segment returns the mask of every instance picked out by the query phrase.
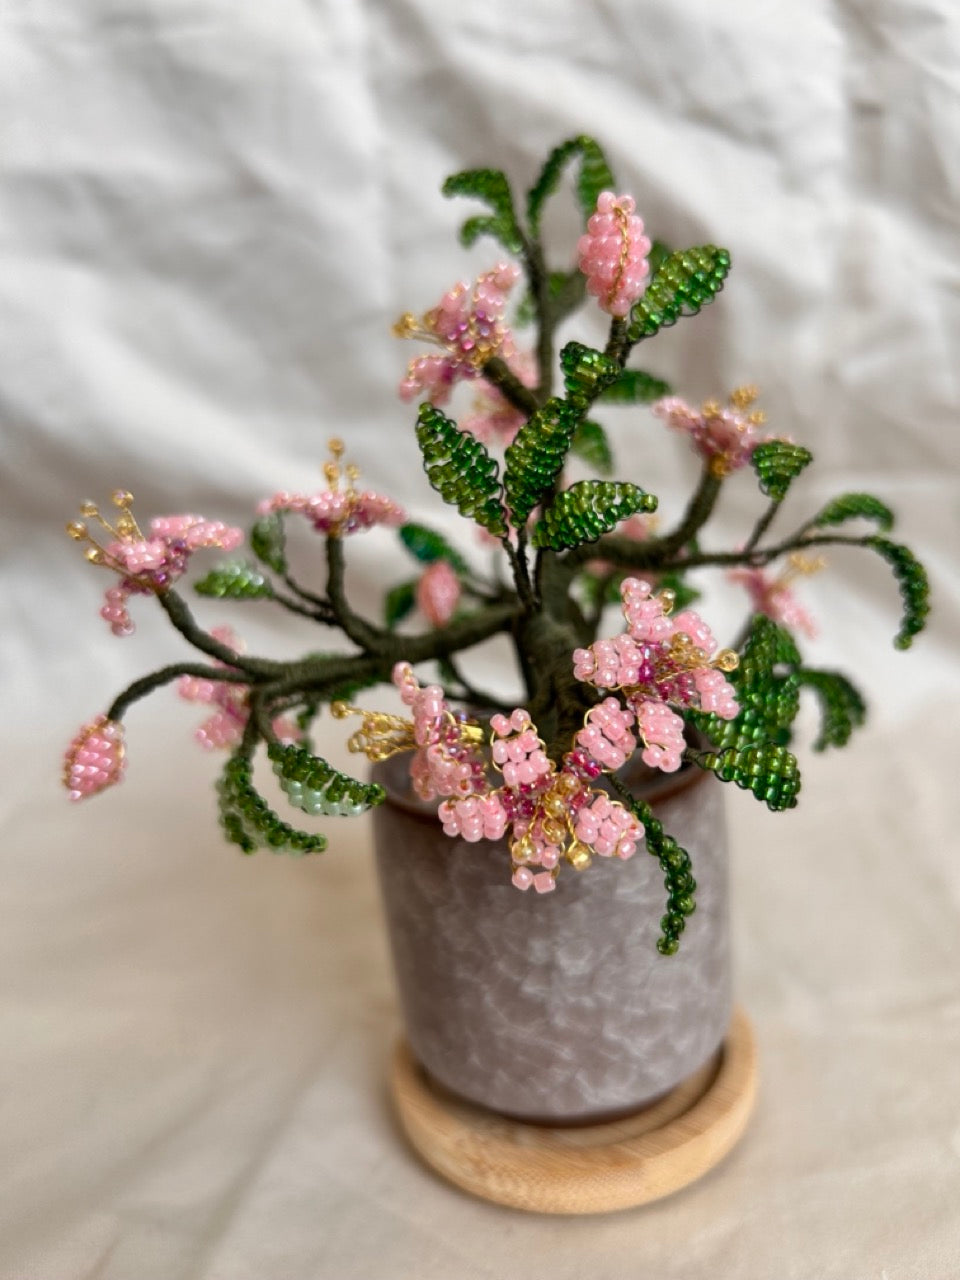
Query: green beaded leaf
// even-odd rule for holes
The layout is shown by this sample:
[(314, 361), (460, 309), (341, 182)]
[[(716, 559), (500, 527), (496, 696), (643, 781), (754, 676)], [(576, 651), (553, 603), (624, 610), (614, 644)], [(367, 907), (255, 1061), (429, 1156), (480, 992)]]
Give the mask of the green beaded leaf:
[(648, 255), (648, 261), (651, 278), (656, 274), (665, 260), (670, 256), (673, 251), (666, 243), (658, 239), (653, 239), (650, 251)]
[(854, 729), (862, 725), (866, 716), (866, 704), (856, 687), (840, 672), (799, 667), (795, 673), (802, 687), (813, 689), (819, 699), (821, 711), (821, 731), (813, 746), (818, 753), (830, 746), (842, 747), (846, 744)]
[(667, 893), (666, 914), (659, 920), (662, 933), (657, 943), (657, 948), (663, 956), (675, 954), (679, 947), (679, 939), (686, 926), (686, 918), (696, 910), (696, 882), (692, 874), (692, 864), (687, 851), (671, 836), (664, 831), (662, 824), (646, 802), (629, 794), (624, 788), (614, 783), (614, 790), (644, 828), (644, 837), (648, 852), (657, 859), (665, 876), (664, 883)]
[(221, 823), (227, 839), (249, 854), (262, 847), (277, 852), (286, 852), (296, 856), (323, 851), (328, 843), (323, 835), (304, 832), (283, 821), (253, 786), (251, 761), (241, 751), (229, 757), (218, 784)]
[(563, 171), (569, 162), (575, 158), (580, 158), (580, 168), (576, 185), (577, 198), (585, 221), (594, 213), (598, 197), (602, 191), (614, 189), (615, 180), (603, 151), (595, 139), (583, 135), (566, 141), (555, 148), (546, 161), (535, 184), (527, 196), (527, 217), (532, 238), (539, 238), (543, 208), (547, 199), (557, 190)]
[(386, 626), (392, 630), (412, 612), (415, 606), (416, 586), (416, 581), (406, 581), (396, 585), (387, 592), (384, 599), (383, 613)]
[(399, 534), (402, 543), (416, 560), (424, 564), (430, 564), (441, 559), (447, 561), (458, 574), (468, 573), (468, 566), (462, 555), (452, 547), (442, 534), (426, 526), (417, 523), (409, 522), (400, 527)]
[(723, 781), (736, 783), (740, 788), (750, 791), (773, 811), (780, 811), (795, 807), (801, 781), (796, 757), (784, 747), (771, 742), (761, 742), (742, 747), (732, 746), (718, 753), (688, 751), (687, 756), (695, 761), (700, 767), (713, 772)]
[(497, 464), (480, 441), (459, 429), (454, 422), (433, 405), (426, 402), (420, 406), (416, 433), (424, 461), (424, 468), (432, 486), (444, 500), (496, 536), (503, 536), (507, 530), (506, 517), (500, 501), (502, 491)]
[(258, 518), (252, 526), (249, 539), (251, 549), (258, 559), (276, 572), (282, 574), (287, 573), (287, 564), (285, 554), (285, 533), (282, 516), (278, 511)]
[(774, 439), (757, 444), (751, 457), (751, 464), (758, 478), (761, 491), (775, 502), (782, 502), (792, 482), (813, 459), (813, 455), (805, 448), (786, 440)]
[(930, 608), (929, 600), (930, 588), (926, 570), (907, 547), (878, 536), (873, 536), (866, 539), (864, 544), (877, 552), (890, 565), (897, 580), (904, 610), (899, 631), (893, 642), (896, 648), (904, 650), (910, 647), (914, 636), (924, 628)]
[(560, 361), (568, 401), (580, 408), (586, 408), (608, 386), (620, 376), (621, 371), (619, 363), (597, 350), (576, 342), (570, 342), (561, 350)]
[(638, 403), (649, 403), (670, 394), (671, 390), (670, 384), (644, 371), (631, 369), (622, 371), (617, 380), (605, 388), (600, 395), (600, 400), (605, 403), (633, 404)]
[(544, 512), (534, 529), (532, 543), (536, 547), (548, 547), (555, 551), (561, 551), (596, 541), (621, 521), (638, 512), (653, 512), (657, 506), (657, 499), (637, 486), (626, 482), (598, 481), (589, 480), (579, 482), (558, 493)]
[(585, 418), (576, 428), (571, 443), (571, 452), (579, 457), (602, 476), (609, 476), (612, 472), (614, 460), (612, 451), (604, 428), (599, 423)]
[(840, 496), (828, 503), (809, 524), (819, 528), (839, 525), (851, 519), (862, 518), (874, 521), (882, 531), (886, 532), (892, 528), (894, 521), (894, 514), (881, 500), (867, 493), (849, 493)]
[(792, 725), (799, 708), (799, 681), (794, 669), (800, 664), (800, 656), (790, 633), (761, 613), (752, 618), (750, 631), (742, 651), (738, 668), (727, 677), (735, 690), (740, 710), (733, 720), (724, 720), (713, 714), (692, 713), (689, 717), (706, 735), (718, 750), (733, 748), (741, 749), (766, 742), (781, 745), (789, 744)]
[(514, 526), (522, 529), (531, 512), (551, 488), (561, 473), (580, 415), (578, 410), (567, 401), (554, 397), (536, 411), (520, 429), (505, 454), (504, 490)]
[(721, 288), (730, 268), (730, 256), (727, 250), (708, 245), (670, 254), (661, 264), (643, 296), (632, 308), (626, 338), (631, 345), (654, 335), (661, 329), (673, 325), (682, 316), (695, 314), (712, 301)]
[(474, 169), (448, 176), (442, 187), (442, 193), (447, 197), (458, 195), (474, 197), (486, 203), (493, 211), (492, 216), (476, 216), (467, 220), (461, 230), (461, 242), (469, 247), (482, 235), (490, 235), (497, 240), (510, 252), (516, 254), (522, 250), (523, 242), (517, 223), (510, 186), (502, 171), (490, 169)]
[(214, 568), (203, 578), (194, 584), (194, 589), (197, 594), (206, 597), (237, 599), (256, 599), (273, 598), (273, 587), (256, 566), (243, 562), (224, 562)]
[(268, 748), (268, 755), (272, 762), (274, 772), (291, 805), (310, 815), (349, 817), (357, 816), (383, 801), (385, 794), (384, 789), (377, 784), (363, 782), (340, 772), (322, 758), (314, 755), (302, 744), (283, 745), (272, 742)]

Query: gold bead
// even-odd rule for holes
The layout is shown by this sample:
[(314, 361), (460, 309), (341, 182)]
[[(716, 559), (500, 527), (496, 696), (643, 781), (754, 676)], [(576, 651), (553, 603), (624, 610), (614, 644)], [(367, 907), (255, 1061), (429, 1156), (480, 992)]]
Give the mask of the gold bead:
[(542, 834), (545, 840), (552, 844), (557, 844), (562, 841), (566, 833), (566, 827), (564, 823), (554, 818), (545, 818), (541, 824), (541, 828)]
[(668, 587), (659, 592), (658, 598), (665, 614), (669, 614), (675, 605), (676, 597), (676, 592)]
[(133, 502), (133, 495), (128, 491), (119, 489), (112, 492), (111, 499), (113, 504), (119, 508), (128, 508)]
[(393, 336), (400, 338), (406, 338), (411, 336), (417, 330), (417, 320), (414, 314), (408, 311), (402, 314), (397, 320), (392, 327)]
[(750, 407), (757, 399), (759, 395), (759, 390), (757, 386), (752, 384), (747, 384), (736, 388), (732, 391), (729, 399), (732, 406), (741, 411)]
[(546, 795), (542, 802), (542, 808), (549, 818), (554, 819), (563, 819), (566, 813), (567, 807), (566, 803), (562, 796), (553, 792)]
[(103, 553), (99, 547), (92, 546), (86, 550), (85, 557), (90, 563), (97, 564), (103, 563)]
[(510, 848), (512, 858), (516, 862), (522, 864), (528, 862), (535, 852), (535, 847), (532, 839), (527, 833), (512, 844)]
[(97, 505), (91, 501), (87, 500), (80, 505), (80, 512), (84, 517), (91, 518), (96, 518), (99, 514)]
[(560, 775), (555, 784), (555, 790), (562, 795), (569, 796), (573, 794), (579, 790), (581, 785), (578, 779), (568, 773), (564, 773)]
[(65, 526), (68, 536), (74, 540), (80, 541), (86, 540), (89, 535), (86, 525), (78, 521), (71, 521)]
[(714, 660), (713, 665), (719, 669), (726, 672), (731, 672), (735, 670), (739, 667), (740, 661), (738, 654), (730, 649), (724, 649), (719, 652)]
[(331, 703), (330, 708), (332, 716), (336, 719), (345, 719), (352, 713), (352, 709), (346, 702), (337, 700)]
[(591, 865), (592, 859), (591, 852), (588, 846), (576, 839), (566, 850), (566, 858), (576, 871), (584, 870)]
[(328, 445), (328, 450), (336, 460), (343, 456), (345, 450), (345, 446), (341, 438), (334, 437), (329, 440)]

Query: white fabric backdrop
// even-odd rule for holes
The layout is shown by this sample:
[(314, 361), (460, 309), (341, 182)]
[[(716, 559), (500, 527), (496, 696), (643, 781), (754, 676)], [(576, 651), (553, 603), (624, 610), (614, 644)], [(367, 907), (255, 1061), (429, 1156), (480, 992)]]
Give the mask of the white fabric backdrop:
[[(960, 1272), (960, 1005), (954, 732), (957, 721), (957, 247), (960, 14), (951, 0), (884, 0), (790, 6), (686, 0), (437, 4), (275, 0), (270, 5), (210, 0), (7, 0), (0, 8), (0, 400), (3, 543), (3, 929), (0, 993), (0, 1274), (13, 1280), (341, 1277), (827, 1277), (943, 1280)], [(897, 596), (884, 566), (843, 554), (803, 594), (824, 625), (810, 660), (848, 667), (872, 697), (872, 723), (842, 758), (808, 760), (801, 809), (773, 819), (746, 797), (732, 797), (740, 994), (758, 1023), (764, 1091), (749, 1137), (723, 1169), (667, 1204), (600, 1221), (537, 1221), (471, 1202), (425, 1173), (399, 1144), (381, 1088), (396, 1015), (362, 823), (317, 864), (240, 858), (218, 843), (208, 782), (216, 769), (188, 741), (196, 713), (160, 696), (130, 715), (130, 776), (119, 792), (72, 812), (55, 788), (62, 744), (130, 678), (184, 650), (139, 600), (137, 638), (112, 642), (96, 615), (102, 582), (60, 532), (80, 499), (129, 485), (142, 513), (192, 509), (243, 524), (261, 493), (315, 485), (326, 438), (342, 433), (370, 482), (437, 522), (396, 382), (409, 353), (389, 338), (389, 322), (492, 259), (489, 244), (463, 254), (453, 232), (467, 211), (436, 194), (443, 176), (466, 165), (501, 164), (523, 190), (551, 145), (581, 130), (598, 135), (652, 230), (677, 245), (710, 239), (732, 248), (735, 272), (718, 303), (652, 344), (649, 362), (694, 399), (755, 379), (773, 425), (812, 446), (820, 465), (798, 487), (809, 504), (846, 488), (868, 488), (898, 506), (902, 536), (923, 552), (935, 582), (934, 626), (908, 657), (891, 650)], [(669, 521), (683, 500), (694, 464), (653, 419), (620, 416), (615, 434)], [(408, 570), (385, 534), (350, 544), (361, 599)], [(252, 646), (291, 651), (315, 639), (301, 626), (260, 616), (242, 626)], [(729, 486), (717, 536), (740, 537), (756, 497), (748, 479)], [(734, 610), (717, 600), (710, 615), (734, 625)]]

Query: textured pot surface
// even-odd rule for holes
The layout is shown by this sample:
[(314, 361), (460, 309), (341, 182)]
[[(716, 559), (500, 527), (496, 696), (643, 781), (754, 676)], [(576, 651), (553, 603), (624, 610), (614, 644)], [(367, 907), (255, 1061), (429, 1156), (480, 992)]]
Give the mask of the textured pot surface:
[(407, 1034), (413, 1052), (432, 1077), (460, 1096), (507, 1115), (546, 1122), (585, 1122), (639, 1108), (669, 1090), (704, 1064), (724, 1040), (731, 1014), (726, 844), (721, 783), (698, 770), (671, 777), (659, 774), (637, 788), (692, 859), (698, 904), (674, 957), (662, 957), (655, 948), (665, 897), (662, 871), (642, 847), (629, 862), (597, 858), (583, 874), (565, 865), (553, 893), (520, 892), (510, 884), (510, 857), (504, 842), (467, 843), (444, 836), (432, 806), (418, 801), (409, 791), (407, 755), (376, 765), (373, 776), (387, 788), (388, 800), (374, 812), (378, 867)]

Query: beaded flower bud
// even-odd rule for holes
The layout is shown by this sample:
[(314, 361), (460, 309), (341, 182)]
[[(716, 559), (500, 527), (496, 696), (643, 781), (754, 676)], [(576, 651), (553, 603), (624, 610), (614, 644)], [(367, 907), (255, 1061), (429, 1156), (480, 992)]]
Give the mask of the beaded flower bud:
[(759, 393), (753, 385), (735, 388), (725, 406), (713, 399), (705, 401), (698, 411), (680, 397), (674, 396), (665, 397), (651, 405), (651, 411), (673, 429), (688, 435), (696, 451), (708, 462), (716, 475), (724, 476), (748, 463), (757, 446), (775, 437), (761, 431), (767, 418), (762, 410), (752, 408)]
[(96, 794), (121, 781), (125, 768), (124, 730), (121, 723), (101, 715), (81, 728), (68, 747), (64, 761), (63, 782), (73, 802)]
[(788, 629), (800, 631), (811, 639), (817, 636), (817, 626), (815, 620), (796, 596), (790, 584), (799, 576), (806, 576), (823, 569), (825, 562), (822, 558), (810, 559), (798, 553), (789, 556), (788, 568), (776, 576), (759, 567), (743, 567), (730, 570), (727, 576), (730, 581), (740, 584), (747, 590), (754, 611), (764, 614)]
[(608, 190), (599, 195), (595, 212), (588, 221), (587, 232), (578, 242), (579, 269), (587, 276), (587, 290), (596, 297), (601, 308), (614, 317), (625, 317), (632, 306), (645, 293), (650, 273), (647, 257), (652, 244), (644, 232), (643, 222), (635, 213), (635, 202), (629, 195), (617, 196)]
[(302, 514), (312, 522), (315, 530), (330, 537), (342, 537), (380, 525), (396, 526), (403, 523), (406, 517), (403, 509), (389, 498), (371, 491), (358, 491), (356, 485), (360, 470), (352, 464), (344, 466), (340, 462), (344, 451), (343, 442), (336, 438), (329, 441), (331, 460), (324, 464), (324, 474), (327, 481), (327, 488), (311, 495), (281, 491), (260, 502), (257, 508), (258, 516), (280, 511)]
[(426, 567), (416, 587), (416, 600), (418, 608), (433, 626), (441, 626), (450, 620), (457, 608), (461, 595), (461, 586), (458, 576), (448, 561), (438, 560)]

